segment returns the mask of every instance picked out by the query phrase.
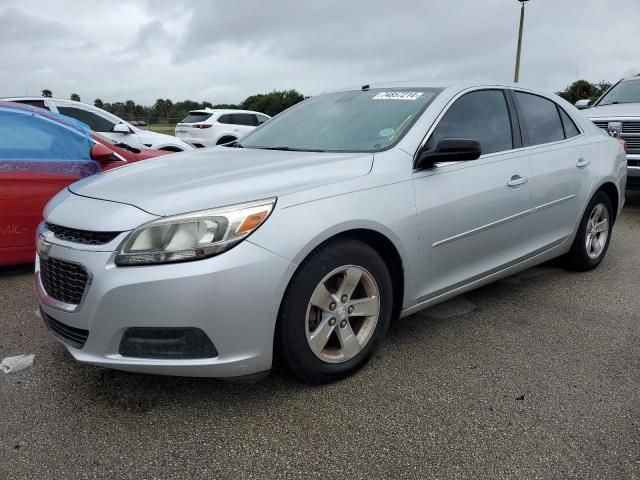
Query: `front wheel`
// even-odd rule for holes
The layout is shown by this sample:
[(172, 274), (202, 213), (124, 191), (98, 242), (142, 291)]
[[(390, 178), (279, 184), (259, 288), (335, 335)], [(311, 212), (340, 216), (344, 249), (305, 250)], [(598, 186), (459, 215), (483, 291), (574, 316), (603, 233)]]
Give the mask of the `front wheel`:
[(276, 334), (276, 348), (286, 367), (302, 381), (317, 384), (327, 383), (346, 377), (361, 368), (376, 349), (385, 334), (391, 318), (393, 298), (392, 282), (387, 266), (375, 250), (360, 241), (344, 240), (329, 244), (311, 255), (301, 266), (293, 278), (285, 296), (280, 312)]
[(603, 191), (596, 193), (587, 207), (581, 221), (571, 249), (566, 256), (567, 265), (574, 270), (585, 271), (596, 268), (604, 258), (609, 246), (613, 224), (613, 213), (611, 200)]

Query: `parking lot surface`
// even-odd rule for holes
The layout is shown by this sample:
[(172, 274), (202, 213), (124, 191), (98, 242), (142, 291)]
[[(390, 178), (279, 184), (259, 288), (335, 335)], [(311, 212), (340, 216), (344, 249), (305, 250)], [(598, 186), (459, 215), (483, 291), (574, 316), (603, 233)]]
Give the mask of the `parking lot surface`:
[(209, 380), (122, 373), (79, 364), (47, 332), (37, 316), (29, 266), (0, 270), (0, 357), (35, 353), (35, 365), (19, 373), (0, 375), (0, 479), (73, 479), (96, 478), (176, 479), (225, 478), (589, 478), (632, 479), (640, 476), (640, 196), (630, 196), (626, 209), (616, 225), (609, 253), (600, 268), (590, 273), (567, 272), (552, 261), (392, 324), (381, 350), (363, 371), (341, 382), (324, 387), (305, 387), (276, 370), (266, 381), (248, 386)]

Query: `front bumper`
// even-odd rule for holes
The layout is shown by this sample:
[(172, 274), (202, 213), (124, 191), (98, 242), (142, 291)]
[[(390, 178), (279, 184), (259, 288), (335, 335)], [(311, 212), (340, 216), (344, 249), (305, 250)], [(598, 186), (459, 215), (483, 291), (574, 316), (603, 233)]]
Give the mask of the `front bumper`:
[(640, 189), (640, 155), (636, 154), (628, 154), (627, 157), (628, 164), (627, 171), (627, 189), (634, 189), (632, 190)]
[[(148, 373), (186, 376), (231, 377), (250, 375), (266, 371), (271, 367), (274, 328), (281, 299), (294, 264), (246, 240), (232, 249), (218, 256), (203, 260), (155, 266), (117, 267), (113, 262), (114, 252), (80, 250), (64, 245), (52, 244), (47, 253), (47, 257), (83, 265), (89, 274), (90, 282), (79, 305), (71, 306), (57, 303), (47, 295), (40, 278), (40, 257), (36, 258), (35, 282), (42, 312), (66, 327), (89, 332), (82, 348), (76, 348), (68, 342), (63, 342), (68, 350), (78, 361), (116, 369)], [(210, 358), (186, 359), (131, 358), (119, 354), (124, 332), (133, 327), (151, 328), (168, 327), (185, 327), (201, 329), (215, 345), (217, 356)]]

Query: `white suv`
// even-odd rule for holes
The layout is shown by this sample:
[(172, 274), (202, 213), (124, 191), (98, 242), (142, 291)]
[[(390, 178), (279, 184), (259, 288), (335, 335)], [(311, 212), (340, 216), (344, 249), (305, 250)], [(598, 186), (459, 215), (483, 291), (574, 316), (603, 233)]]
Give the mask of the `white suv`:
[(176, 125), (175, 135), (199, 148), (219, 145), (231, 142), (244, 136), (256, 127), (267, 121), (270, 117), (262, 113), (244, 110), (201, 109), (189, 112), (189, 115)]
[(8, 101), (26, 104), (36, 107), (42, 108), (74, 118), (88, 125), (90, 129), (112, 140), (116, 143), (123, 143), (139, 149), (149, 148), (176, 152), (181, 151), (192, 150), (193, 146), (173, 136), (141, 129), (100, 108), (76, 101), (52, 98), (36, 97), (16, 97), (2, 99)]

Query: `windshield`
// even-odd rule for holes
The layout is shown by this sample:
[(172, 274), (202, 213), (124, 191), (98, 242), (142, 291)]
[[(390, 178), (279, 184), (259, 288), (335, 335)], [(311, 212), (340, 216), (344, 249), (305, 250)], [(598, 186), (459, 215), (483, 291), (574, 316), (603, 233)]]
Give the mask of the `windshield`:
[(640, 79), (632, 80), (621, 81), (604, 95), (597, 104), (597, 106), (601, 106), (614, 104), (633, 103), (640, 103)]
[(386, 149), (398, 142), (442, 89), (404, 88), (402, 89), (373, 89), (333, 93), (311, 98), (282, 113), (248, 135), (237, 145), (246, 148), (307, 151), (354, 152), (372, 152)]

